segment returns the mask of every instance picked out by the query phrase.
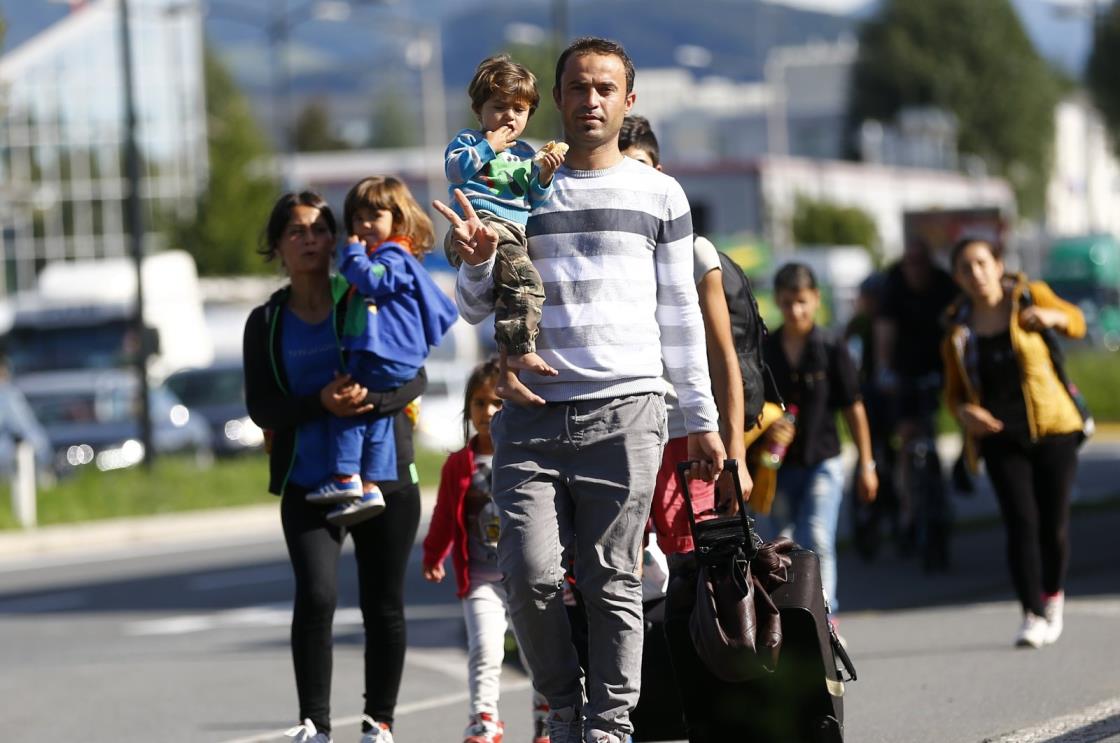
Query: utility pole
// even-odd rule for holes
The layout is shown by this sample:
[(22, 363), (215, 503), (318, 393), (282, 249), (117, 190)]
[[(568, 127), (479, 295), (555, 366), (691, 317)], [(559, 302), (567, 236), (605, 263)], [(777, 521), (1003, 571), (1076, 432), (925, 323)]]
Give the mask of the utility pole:
[(133, 329), (136, 341), (135, 365), (140, 399), (139, 420), (144, 454), (143, 464), (146, 470), (151, 471), (155, 453), (152, 444), (152, 431), (147, 368), (150, 349), (144, 320), (142, 268), (143, 258), (143, 217), (140, 196), (141, 183), (139, 154), (136, 141), (136, 115), (128, 0), (119, 0), (121, 60), (124, 91), (124, 102), (126, 173), (128, 188), (128, 197), (126, 201), (126, 219), (136, 276), (136, 302)]

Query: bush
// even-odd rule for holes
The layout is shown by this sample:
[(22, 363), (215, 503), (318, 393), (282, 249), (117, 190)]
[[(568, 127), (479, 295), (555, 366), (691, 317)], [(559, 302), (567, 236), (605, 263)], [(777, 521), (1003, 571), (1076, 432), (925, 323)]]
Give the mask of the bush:
[(801, 245), (858, 245), (867, 249), (875, 263), (879, 264), (878, 246), (879, 238), (875, 222), (867, 212), (857, 207), (848, 207), (825, 201), (819, 201), (799, 196), (796, 201), (791, 227), (794, 241)]
[(1085, 397), (1090, 410), (1097, 422), (1120, 422), (1120, 397), (1116, 393), (1116, 385), (1117, 373), (1120, 368), (1120, 354), (1101, 351), (1080, 350), (1072, 353), (1067, 357), (1066, 368), (1071, 379), (1078, 385)]

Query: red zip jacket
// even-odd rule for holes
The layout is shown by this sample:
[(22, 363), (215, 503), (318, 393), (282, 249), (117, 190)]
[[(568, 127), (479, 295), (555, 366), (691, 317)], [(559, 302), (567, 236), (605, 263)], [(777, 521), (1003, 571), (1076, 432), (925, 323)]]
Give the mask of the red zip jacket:
[(423, 566), (427, 568), (443, 562), (450, 552), (456, 580), (457, 596), (464, 599), (470, 588), (468, 542), (464, 504), (475, 466), (475, 455), (473, 449), (477, 437), (472, 437), (464, 448), (450, 454), (442, 467), (437, 499), (427, 534), (423, 543)]

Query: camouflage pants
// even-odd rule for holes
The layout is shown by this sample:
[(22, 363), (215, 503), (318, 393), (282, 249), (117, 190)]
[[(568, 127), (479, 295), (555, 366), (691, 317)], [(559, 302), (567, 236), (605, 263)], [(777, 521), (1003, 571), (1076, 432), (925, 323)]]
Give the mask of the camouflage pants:
[[(527, 240), (522, 226), (480, 210), (479, 217), (499, 234), (493, 278), (495, 291), (495, 340), (500, 348), (511, 354), (535, 353), (544, 294), (542, 281), (527, 252)], [(453, 234), (449, 229), (444, 241), (445, 252), (451, 265), (458, 268), (462, 261), (453, 246)]]

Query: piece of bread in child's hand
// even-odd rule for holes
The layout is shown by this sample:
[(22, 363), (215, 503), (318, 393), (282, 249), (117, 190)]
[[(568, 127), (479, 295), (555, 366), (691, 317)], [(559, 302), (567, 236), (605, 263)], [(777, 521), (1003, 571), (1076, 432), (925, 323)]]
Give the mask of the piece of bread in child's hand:
[(570, 147), (565, 142), (549, 141), (539, 149), (532, 159), (536, 162), (540, 162), (545, 156), (554, 153), (564, 156)]

